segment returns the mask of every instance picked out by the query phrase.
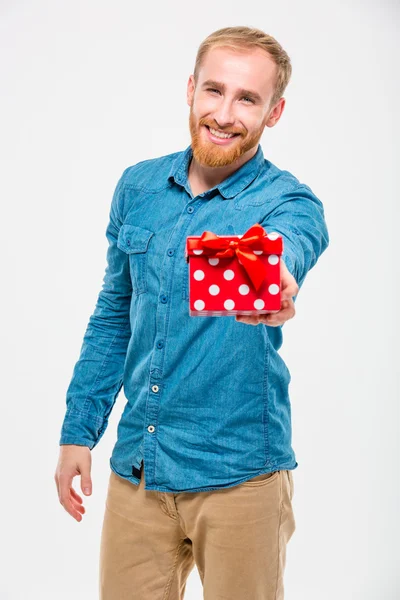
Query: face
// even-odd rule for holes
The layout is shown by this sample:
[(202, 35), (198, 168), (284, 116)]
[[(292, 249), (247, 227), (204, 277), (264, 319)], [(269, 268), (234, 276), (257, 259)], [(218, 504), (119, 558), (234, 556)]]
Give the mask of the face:
[[(282, 97), (274, 107), (268, 108), (275, 88), (276, 65), (265, 51), (258, 49), (250, 51), (234, 51), (228, 48), (218, 47), (210, 50), (204, 59), (196, 87), (193, 75), (188, 79), (187, 100), (190, 107), (189, 123), (194, 159), (204, 166), (213, 167), (222, 167), (233, 163), (243, 156), (252, 156), (255, 152), (265, 127), (273, 127), (279, 119), (286, 101)], [(223, 139), (212, 134), (210, 128), (234, 136)]]

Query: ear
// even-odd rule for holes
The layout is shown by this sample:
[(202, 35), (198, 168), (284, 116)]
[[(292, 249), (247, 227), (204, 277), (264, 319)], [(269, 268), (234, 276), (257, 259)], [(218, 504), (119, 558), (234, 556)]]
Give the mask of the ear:
[(274, 107), (271, 111), (266, 122), (266, 126), (268, 127), (272, 127), (276, 125), (276, 124), (279, 120), (283, 112), (285, 106), (286, 100), (282, 97)]
[(195, 88), (194, 75), (193, 77), (193, 73), (189, 78), (187, 86), (187, 103), (190, 107), (192, 105)]

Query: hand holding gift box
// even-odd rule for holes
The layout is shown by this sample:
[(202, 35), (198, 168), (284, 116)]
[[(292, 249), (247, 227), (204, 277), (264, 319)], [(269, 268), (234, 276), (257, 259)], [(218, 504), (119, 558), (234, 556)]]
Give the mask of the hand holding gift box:
[(281, 272), (281, 310), (277, 312), (272, 312), (267, 314), (245, 315), (237, 313), (235, 317), (237, 321), (255, 326), (261, 323), (273, 327), (282, 326), (290, 319), (294, 317), (296, 313), (294, 298), (298, 294), (299, 288), (298, 284), (286, 265), (282, 256), (281, 258), (280, 268)]
[(189, 315), (194, 316), (257, 315), (275, 312), (281, 310), (281, 283), (280, 258), (283, 251), (283, 240), (280, 234), (273, 232), (267, 233), (260, 224), (256, 223), (242, 236), (231, 235), (219, 236), (207, 230), (200, 236), (189, 236), (186, 241), (186, 259), (189, 263)]

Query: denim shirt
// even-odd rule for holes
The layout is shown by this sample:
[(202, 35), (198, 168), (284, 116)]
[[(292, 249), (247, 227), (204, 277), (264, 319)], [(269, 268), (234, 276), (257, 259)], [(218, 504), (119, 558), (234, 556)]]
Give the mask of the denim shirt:
[(107, 428), (109, 416), (122, 386), (127, 400), (117, 428), (117, 438), (110, 459), (110, 467), (117, 474), (135, 484), (139, 483), (142, 460), (145, 468), (145, 489), (179, 493), (214, 490), (231, 487), (263, 473), (297, 468), (298, 464), (291, 444), (290, 371), (279, 353), (282, 342), (282, 326), (252, 325), (237, 321), (235, 316), (189, 316), (189, 265), (185, 258), (186, 237), (209, 230), (219, 235), (242, 235), (253, 224), (260, 223), (267, 232), (282, 234), (284, 248), (282, 258), (300, 288), (307, 274), (330, 243), (322, 204), (309, 187), (265, 158), (260, 144), (254, 156), (220, 184), (194, 197), (187, 177), (192, 150), (190, 144), (186, 150), (139, 162), (125, 169), (117, 184), (112, 198), (106, 235), (108, 241), (107, 262), (102, 288), (87, 326), (80, 352), (66, 393), (66, 411), (61, 430), (60, 444), (76, 444), (95, 448)]

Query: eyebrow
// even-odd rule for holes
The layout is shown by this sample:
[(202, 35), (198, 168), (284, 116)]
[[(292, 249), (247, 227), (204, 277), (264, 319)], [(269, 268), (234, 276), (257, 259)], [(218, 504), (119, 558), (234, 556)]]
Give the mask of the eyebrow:
[[(247, 90), (242, 88), (238, 90), (239, 94), (242, 95), (248, 96), (261, 103), (263, 102), (263, 100), (260, 95), (256, 92), (251, 90)], [(202, 88), (209, 86), (217, 88), (221, 88), (224, 92), (226, 88), (226, 87), (224, 83), (209, 79), (202, 84)]]

